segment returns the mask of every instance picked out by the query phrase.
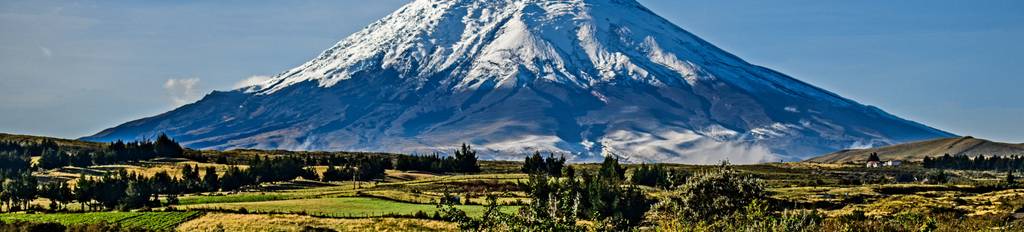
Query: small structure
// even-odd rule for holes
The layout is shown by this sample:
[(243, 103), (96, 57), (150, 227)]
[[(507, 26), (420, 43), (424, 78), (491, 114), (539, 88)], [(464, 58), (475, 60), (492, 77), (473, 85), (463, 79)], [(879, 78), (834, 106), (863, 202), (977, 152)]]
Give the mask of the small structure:
[(883, 166), (878, 155), (876, 154), (878, 153), (873, 153), (869, 155), (866, 166), (869, 168), (875, 168)]
[(866, 163), (866, 167), (871, 168), (890, 167), (894, 167), (899, 166), (903, 163), (902, 162), (901, 160), (891, 160), (883, 162), (881, 160), (877, 153), (874, 153), (870, 154), (868, 159)]

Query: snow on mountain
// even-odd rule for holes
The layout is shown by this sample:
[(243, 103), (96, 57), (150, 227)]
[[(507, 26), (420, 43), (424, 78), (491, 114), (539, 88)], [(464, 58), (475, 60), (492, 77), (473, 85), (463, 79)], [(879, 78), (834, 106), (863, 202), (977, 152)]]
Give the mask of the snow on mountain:
[(157, 116), (130, 122), (86, 138), (99, 141), (145, 138), (164, 131), (191, 147), (219, 149), (246, 148), (313, 150), (364, 150), (406, 152), (448, 151), (464, 141), (485, 149), (489, 158), (507, 159), (537, 150), (560, 152), (579, 162), (613, 154), (634, 162), (670, 162), (709, 163), (724, 160), (740, 163), (801, 159), (857, 145), (878, 146), (954, 135), (887, 114), (877, 108), (866, 106), (774, 71), (745, 62), (665, 20), (633, 0), (416, 0), (343, 40), (310, 61), (260, 83), (229, 92), (215, 92), (200, 101)]

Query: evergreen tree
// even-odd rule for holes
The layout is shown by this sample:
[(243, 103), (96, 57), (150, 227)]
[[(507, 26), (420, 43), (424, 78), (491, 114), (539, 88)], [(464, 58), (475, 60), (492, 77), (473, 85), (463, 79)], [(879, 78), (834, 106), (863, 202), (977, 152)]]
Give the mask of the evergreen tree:
[(535, 152), (533, 155), (526, 157), (522, 167), (521, 168), (521, 172), (529, 174), (535, 174), (539, 172), (545, 165), (544, 160), (540, 153), (541, 152)]
[(72, 200), (72, 193), (70, 188), (68, 188), (67, 184), (63, 182), (50, 182), (42, 185), (39, 192), (39, 196), (51, 200), (50, 209), (55, 211), (63, 209), (66, 204)]
[(531, 156), (527, 156), (521, 169), (522, 173), (533, 174), (545, 174), (554, 177), (562, 177), (562, 170), (565, 164), (565, 157), (555, 158), (554, 154), (550, 154), (547, 158), (543, 158), (540, 154), (540, 152), (536, 152)]
[(174, 178), (169, 175), (165, 170), (155, 173), (151, 181), (152, 185), (152, 189), (155, 197), (159, 198), (159, 194), (170, 194), (177, 193), (175, 185), (176, 185)]
[(477, 162), (478, 160), (476, 151), (472, 149), (470, 145), (463, 143), (460, 149), (455, 152), (456, 167), (457, 169), (456, 171), (467, 173), (472, 173), (479, 172), (480, 168)]
[(181, 191), (189, 192), (193, 192), (199, 189), (202, 185), (200, 176), (198, 166), (194, 167), (190, 165), (185, 165), (182, 169)]
[(619, 164), (619, 159), (612, 156), (606, 156), (599, 170), (599, 177), (611, 180), (619, 181), (624, 179), (626, 169)]
[(239, 189), (243, 186), (248, 185), (248, 175), (236, 166), (232, 166), (227, 169), (222, 178), (220, 186), (223, 191), (234, 191)]
[(558, 158), (554, 158), (554, 154), (549, 154), (549, 156), (545, 159), (543, 167), (545, 172), (549, 175), (553, 177), (562, 177), (562, 170), (564, 166), (566, 161), (563, 155)]
[(341, 181), (345, 180), (345, 173), (341, 172), (343, 171), (334, 167), (336, 166), (330, 165), (323, 173), (321, 179), (321, 181), (327, 182), (334, 181)]
[(11, 208), (18, 209), (24, 209), (28, 206), (30, 202), (36, 198), (38, 192), (37, 187), (38, 183), (36, 179), (32, 176), (30, 172), (24, 172), (12, 178), (7, 178), (6, 180), (0, 179), (3, 181), (0, 187), (2, 191), (5, 203)]
[(88, 178), (84, 174), (81, 174), (75, 187), (73, 190), (74, 199), (80, 203), (83, 210), (92, 207), (87, 207), (94, 197), (95, 187), (95, 182)]
[(47, 149), (43, 151), (43, 152), (38, 162), (38, 166), (43, 169), (53, 169), (63, 167), (69, 163), (70, 157), (65, 153), (55, 149)]
[(642, 164), (633, 173), (630, 179), (633, 184), (664, 188), (668, 188), (673, 185), (672, 176), (668, 170), (659, 164), (652, 165)]
[(182, 157), (184, 153), (184, 149), (175, 141), (171, 139), (165, 134), (161, 134), (157, 139), (153, 145), (156, 155), (159, 155), (169, 157)]
[(70, 165), (72, 166), (79, 167), (87, 167), (91, 165), (92, 165), (92, 157), (94, 153), (90, 152), (91, 153), (79, 153), (72, 156), (71, 157)]
[(1007, 174), (1005, 181), (1007, 185), (1011, 186), (1015, 186), (1017, 183), (1016, 178), (1014, 175), (1013, 171), (1008, 171)]
[(202, 185), (204, 190), (210, 192), (215, 192), (219, 189), (220, 183), (215, 167), (207, 167), (202, 181), (204, 185)]
[(145, 181), (137, 180), (127, 180), (124, 190), (124, 199), (120, 199), (119, 203), (122, 210), (134, 209), (148, 206), (152, 197), (152, 186)]
[(877, 153), (872, 153), (869, 155), (868, 162), (872, 162), (872, 161), (876, 162), (880, 162), (880, 158)]

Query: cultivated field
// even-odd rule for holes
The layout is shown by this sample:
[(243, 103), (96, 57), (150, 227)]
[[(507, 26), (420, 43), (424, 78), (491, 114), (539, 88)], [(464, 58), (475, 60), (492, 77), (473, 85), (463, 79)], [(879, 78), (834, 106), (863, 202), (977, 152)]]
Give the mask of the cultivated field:
[(339, 219), (335, 218), (320, 218), (308, 216), (292, 215), (230, 214), (220, 213), (210, 213), (180, 225), (176, 230), (184, 232), (245, 231), (299, 231), (310, 228), (319, 228), (332, 229), (338, 231), (379, 231), (383, 232), (390, 231), (398, 232), (413, 231), (457, 231), (457, 226), (453, 223), (434, 220), (394, 218)]
[[(0, 214), (0, 222), (53, 222), (65, 225), (90, 225), (103, 222), (127, 228), (160, 231), (297, 231), (318, 229), (344, 231), (458, 231), (458, 224), (445, 217), (440, 203), (446, 202), (470, 218), (482, 218), (493, 199), (498, 211), (513, 215), (530, 210), (535, 196), (529, 190), (530, 176), (521, 172), (524, 162), (480, 161), (480, 172), (467, 173), (384, 170), (382, 175), (370, 181), (352, 181), (345, 175), (338, 181), (298, 178), (281, 181), (263, 181), (232, 191), (197, 191), (171, 196), (164, 194), (149, 195), (153, 205), (128, 209), (100, 206), (98, 200), (90, 200), (86, 208), (78, 201), (69, 201), (54, 210), (54, 201), (41, 194), (16, 210), (9, 201), (2, 205), (3, 211), (17, 211)], [(947, 170), (928, 169), (915, 162), (897, 167), (867, 168), (862, 164), (830, 164), (797, 162), (730, 166), (740, 174), (757, 179), (767, 190), (763, 200), (786, 210), (815, 212), (827, 218), (819, 222), (821, 230), (843, 230), (853, 225), (885, 230), (903, 231), (922, 226), (937, 218), (936, 225), (981, 231), (1015, 231), (1024, 212), (1024, 189), (1006, 183), (1007, 173), (995, 171)], [(93, 182), (121, 172), (136, 178), (152, 178), (163, 171), (176, 181), (187, 177), (184, 170), (195, 166), (205, 174), (207, 167), (223, 178), (233, 166), (242, 171), (253, 169), (245, 159), (283, 157), (331, 157), (332, 153), (243, 150), (226, 152), (194, 151), (192, 158), (161, 158), (78, 167), (69, 166), (34, 170), (29, 174), (40, 184), (65, 183), (73, 190), (85, 178)], [(721, 169), (719, 165), (692, 165), (662, 164), (666, 169), (683, 174), (684, 180), (671, 187), (634, 185), (645, 196), (653, 201), (678, 196), (686, 178)], [(578, 180), (592, 178), (604, 168), (601, 164), (571, 164)], [(74, 149), (102, 149), (104, 144), (58, 141)], [(327, 175), (328, 166), (303, 164), (303, 168), (319, 176)], [(641, 165), (626, 164), (623, 180), (633, 180)], [(593, 228), (603, 222), (580, 219), (583, 228)], [(37, 165), (43, 161), (37, 155), (28, 161)], [(39, 141), (31, 137), (15, 137), (20, 141)], [(553, 180), (568, 181), (564, 176)], [(620, 186), (634, 186), (627, 181)], [(652, 224), (641, 224), (641, 229)], [(302, 160), (307, 163), (317, 160)], [(607, 189), (592, 189), (599, 192)]]
[(182, 223), (197, 218), (203, 214), (197, 211), (191, 211), (189, 212), (102, 212), (80, 213), (66, 213), (36, 214), (14, 213), (0, 214), (0, 220), (7, 221), (19, 220), (23, 221), (46, 222), (54, 222), (67, 225), (76, 224), (92, 224), (102, 222), (115, 223), (127, 228), (155, 230), (172, 230)]

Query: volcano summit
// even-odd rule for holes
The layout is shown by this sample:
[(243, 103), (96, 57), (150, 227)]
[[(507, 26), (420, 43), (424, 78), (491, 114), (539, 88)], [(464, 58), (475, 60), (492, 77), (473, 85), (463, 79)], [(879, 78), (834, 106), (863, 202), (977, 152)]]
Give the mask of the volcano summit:
[(191, 148), (218, 149), (250, 148), (304, 150), (354, 150), (404, 152), (449, 151), (465, 141), (481, 149), (484, 158), (504, 159), (539, 150), (565, 153), (573, 161), (585, 161), (613, 153), (633, 162), (666, 162), (709, 163), (724, 160), (740, 163), (786, 160), (798, 160), (851, 147), (872, 147), (955, 135), (888, 114), (766, 68), (747, 63), (667, 21), (633, 0), (417, 0), (346, 38), (307, 63), (278, 75), (263, 83), (231, 91), (211, 93), (199, 101), (157, 116), (129, 122), (83, 139), (95, 141), (136, 140), (165, 132)]

